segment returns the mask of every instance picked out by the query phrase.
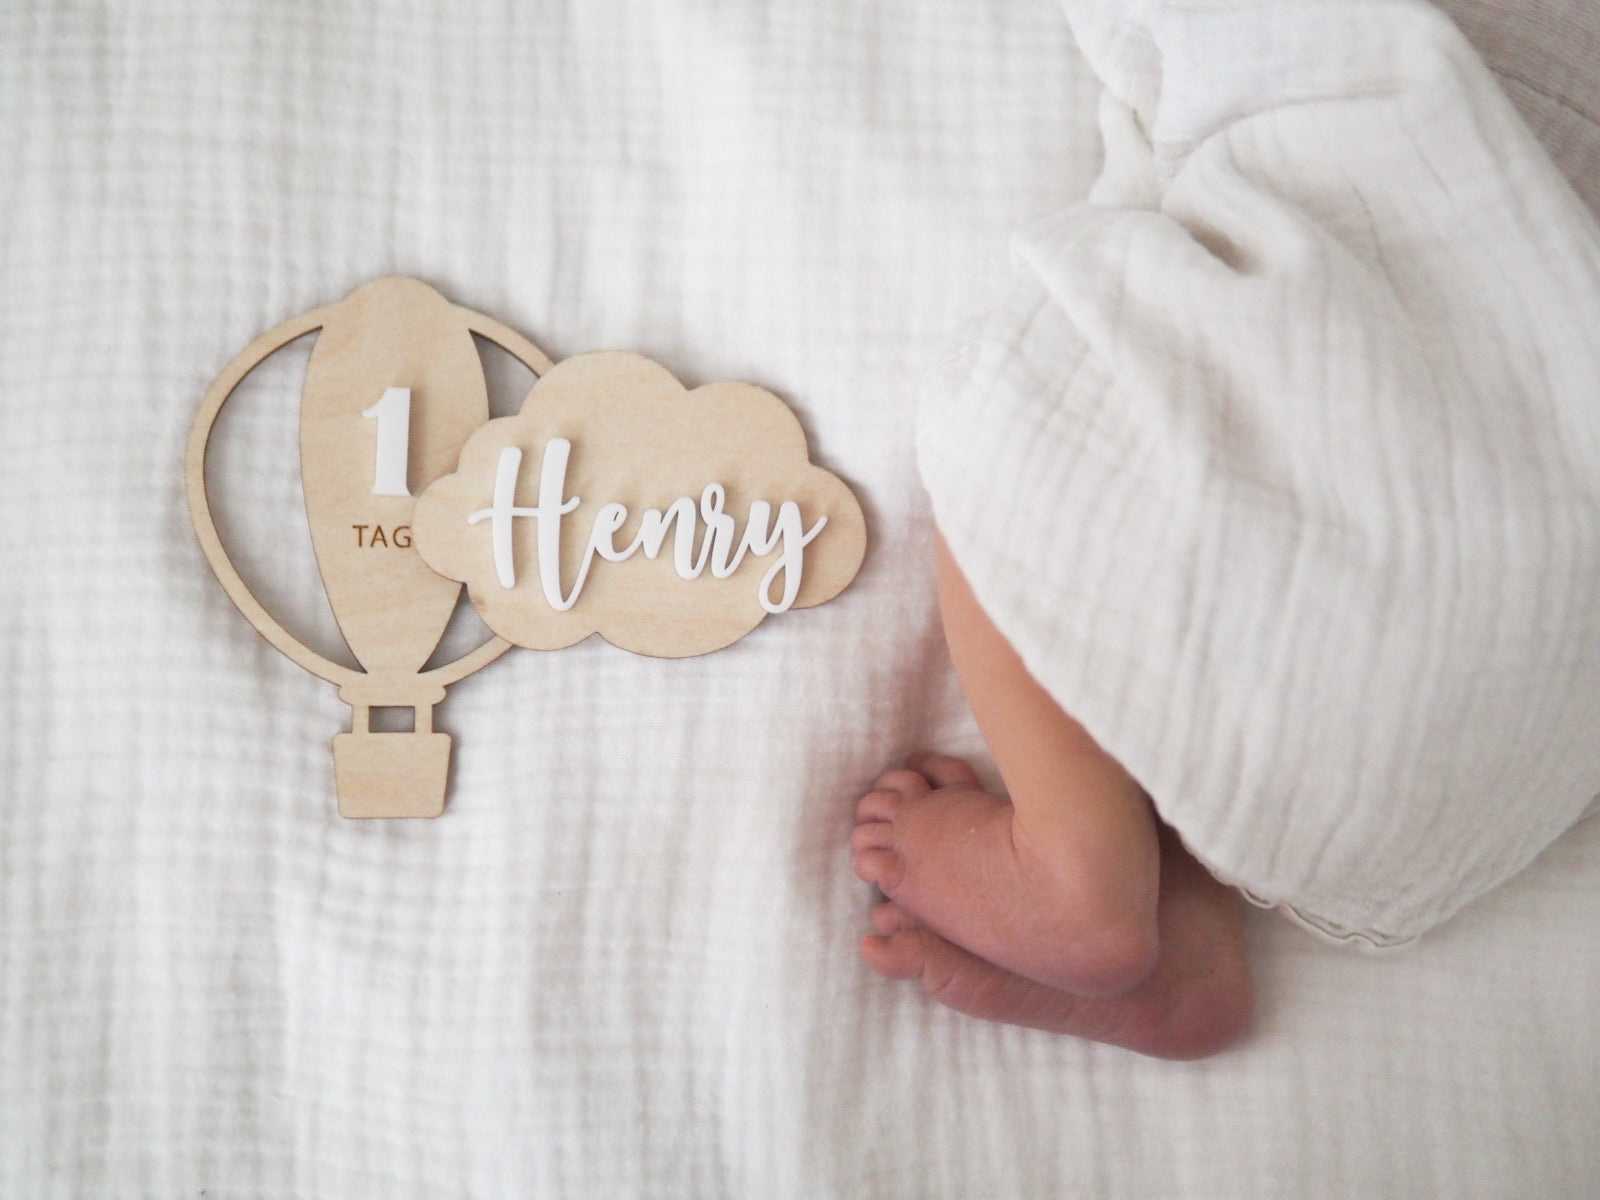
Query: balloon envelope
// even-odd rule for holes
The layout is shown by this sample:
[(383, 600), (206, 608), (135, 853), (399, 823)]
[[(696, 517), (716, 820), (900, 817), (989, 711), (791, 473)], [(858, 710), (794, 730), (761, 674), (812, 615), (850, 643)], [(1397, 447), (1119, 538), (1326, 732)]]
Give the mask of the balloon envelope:
[(456, 604), (461, 585), (431, 571), (411, 545), (410, 524), (414, 498), (430, 483), (453, 470), (465, 439), (489, 418), (486, 381), (465, 314), (419, 281), (388, 277), (364, 285), (332, 308), (313, 349), (302, 394), (300, 440), (304, 498), (320, 573), (336, 620), (353, 654), (370, 675), (413, 674), (421, 670), (437, 646)]

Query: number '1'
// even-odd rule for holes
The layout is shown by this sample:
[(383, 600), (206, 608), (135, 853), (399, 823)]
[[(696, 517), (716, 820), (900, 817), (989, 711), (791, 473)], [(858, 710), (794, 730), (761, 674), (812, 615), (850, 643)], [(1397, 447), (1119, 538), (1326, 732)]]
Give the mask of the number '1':
[(376, 418), (378, 423), (374, 481), (371, 493), (377, 495), (408, 497), (407, 474), (409, 446), (410, 388), (393, 386), (387, 388), (380, 400), (361, 414), (366, 418)]

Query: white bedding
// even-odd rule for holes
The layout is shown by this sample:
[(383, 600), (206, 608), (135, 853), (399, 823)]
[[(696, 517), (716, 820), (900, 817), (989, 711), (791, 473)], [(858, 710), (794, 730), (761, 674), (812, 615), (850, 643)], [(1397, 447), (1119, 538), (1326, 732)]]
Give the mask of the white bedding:
[[(1261, 996), (1257, 1030), (1242, 1048), (1204, 1064), (1166, 1065), (1108, 1048), (967, 1021), (869, 973), (854, 956), (871, 896), (851, 875), (845, 843), (859, 790), (913, 748), (979, 749), (941, 651), (931, 588), (931, 521), (912, 455), (919, 380), (953, 329), (1004, 300), (1011, 234), (1086, 193), (1101, 167), (1096, 83), (1057, 8), (1044, 0), (556, 3), (422, 7), (300, 2), (238, 12), (187, 0), (158, 0), (134, 11), (35, 4), (0, 11), (0, 555), (0, 652), (6, 673), (0, 805), (0, 1195), (23, 1197), (890, 1197), (1582, 1195), (1599, 1175), (1600, 822), (1580, 823), (1516, 876), (1402, 953), (1377, 959), (1318, 943), (1276, 915), (1252, 911), (1247, 928)], [(832, 605), (775, 619), (724, 654), (662, 663), (591, 643), (554, 654), (514, 653), (454, 689), (438, 720), (456, 739), (450, 808), (439, 822), (345, 822), (334, 815), (329, 740), (349, 716), (331, 689), (273, 652), (231, 608), (194, 544), (180, 468), (189, 421), (211, 377), (258, 332), (390, 271), (414, 275), (529, 335), (554, 357), (606, 346), (651, 353), (689, 383), (749, 378), (795, 406), (819, 460), (861, 495), (874, 539), (859, 581)], [(312, 640), (329, 637), (295, 507), (292, 358), (242, 398), (223, 457), (241, 559)], [(1541, 9), (1535, 43), (1566, 64), (1585, 61), (1573, 11)], [(1469, 28), (1511, 38), (1473, 4)]]

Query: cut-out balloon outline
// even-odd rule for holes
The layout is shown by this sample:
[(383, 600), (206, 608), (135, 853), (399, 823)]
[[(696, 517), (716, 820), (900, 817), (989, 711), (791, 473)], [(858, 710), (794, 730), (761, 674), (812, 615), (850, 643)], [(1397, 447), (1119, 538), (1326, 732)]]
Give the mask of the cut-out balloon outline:
[[(205, 478), (205, 455), (217, 420), (228, 399), (247, 375), (272, 354), (304, 335), (323, 329), (337, 304), (328, 304), (287, 320), (254, 340), (231, 361), (206, 392), (192, 426), (185, 456), (186, 494), (190, 515), (204, 555), (230, 600), (272, 646), (307, 671), (334, 685), (359, 689), (372, 679), (367, 672), (338, 663), (307, 647), (264, 608), (249, 589), (225, 549), (211, 513)], [(470, 330), (504, 350), (539, 377), (549, 371), (554, 363), (532, 342), (501, 322), (459, 305), (452, 305)], [(514, 645), (496, 634), (487, 641), (452, 662), (417, 673), (417, 679), (442, 689), (491, 663)]]

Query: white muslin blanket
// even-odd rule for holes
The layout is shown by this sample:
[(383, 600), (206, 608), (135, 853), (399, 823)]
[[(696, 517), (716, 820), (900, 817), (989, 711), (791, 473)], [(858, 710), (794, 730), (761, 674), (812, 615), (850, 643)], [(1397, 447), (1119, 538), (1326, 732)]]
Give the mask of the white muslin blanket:
[[(1407, 936), (1512, 872), (1569, 823), (1595, 790), (1595, 255), (1587, 220), (1450, 26), (1410, 2), (1059, 4), (1051, 0), (531, 0), (38, 3), (0, 4), (0, 1196), (20, 1200), (615, 1200), (893, 1200), (1583, 1195), (1599, 1176), (1600, 821), (1581, 822), (1536, 861), (1399, 955), (1357, 956), (1256, 909), (1245, 926), (1260, 995), (1256, 1030), (1236, 1051), (1192, 1065), (960, 1018), (859, 961), (873, 895), (849, 869), (854, 803), (877, 775), (922, 748), (985, 756), (944, 654), (933, 592), (933, 511), (1029, 664), (1135, 771), (1202, 857), (1264, 898), (1373, 939)], [(774, 617), (726, 652), (669, 663), (589, 642), (556, 653), (514, 652), (453, 687), (435, 719), (455, 740), (449, 807), (438, 821), (340, 820), (328, 744), (351, 717), (332, 689), (276, 652), (234, 611), (195, 542), (182, 485), (188, 427), (212, 378), (258, 334), (386, 274), (409, 275), (525, 334), (556, 359), (607, 347), (648, 353), (690, 384), (747, 379), (794, 407), (818, 463), (848, 481), (868, 513), (870, 550), (855, 584), (831, 604)], [(211, 447), (211, 503), (245, 581), (289, 630), (329, 657), (345, 654), (323, 600), (300, 498), (296, 420), (306, 343), (272, 356), (228, 403)], [(1546, 136), (1594, 132), (1542, 64), (1600, 62), (1597, 23), (1518, 24), (1567, 0), (1471, 0), (1486, 46), (1524, 45), (1510, 71)], [(955, 387), (933, 398), (921, 382), (966, 320), (993, 313)], [(487, 350), (497, 412), (513, 411), (528, 380)]]
[(921, 418), (922, 466), (940, 524), (976, 590), (1036, 675), (1140, 780), (1195, 853), (1223, 878), (1335, 935), (1383, 945), (1415, 937), (1519, 870), (1587, 809), (1600, 778), (1600, 231), (1450, 21), (1419, 4), (1219, 2), (1068, 4), (1080, 42), (1107, 86), (1101, 108), (1107, 163), (1088, 199), (1062, 207), (1017, 239), (1018, 283)]

